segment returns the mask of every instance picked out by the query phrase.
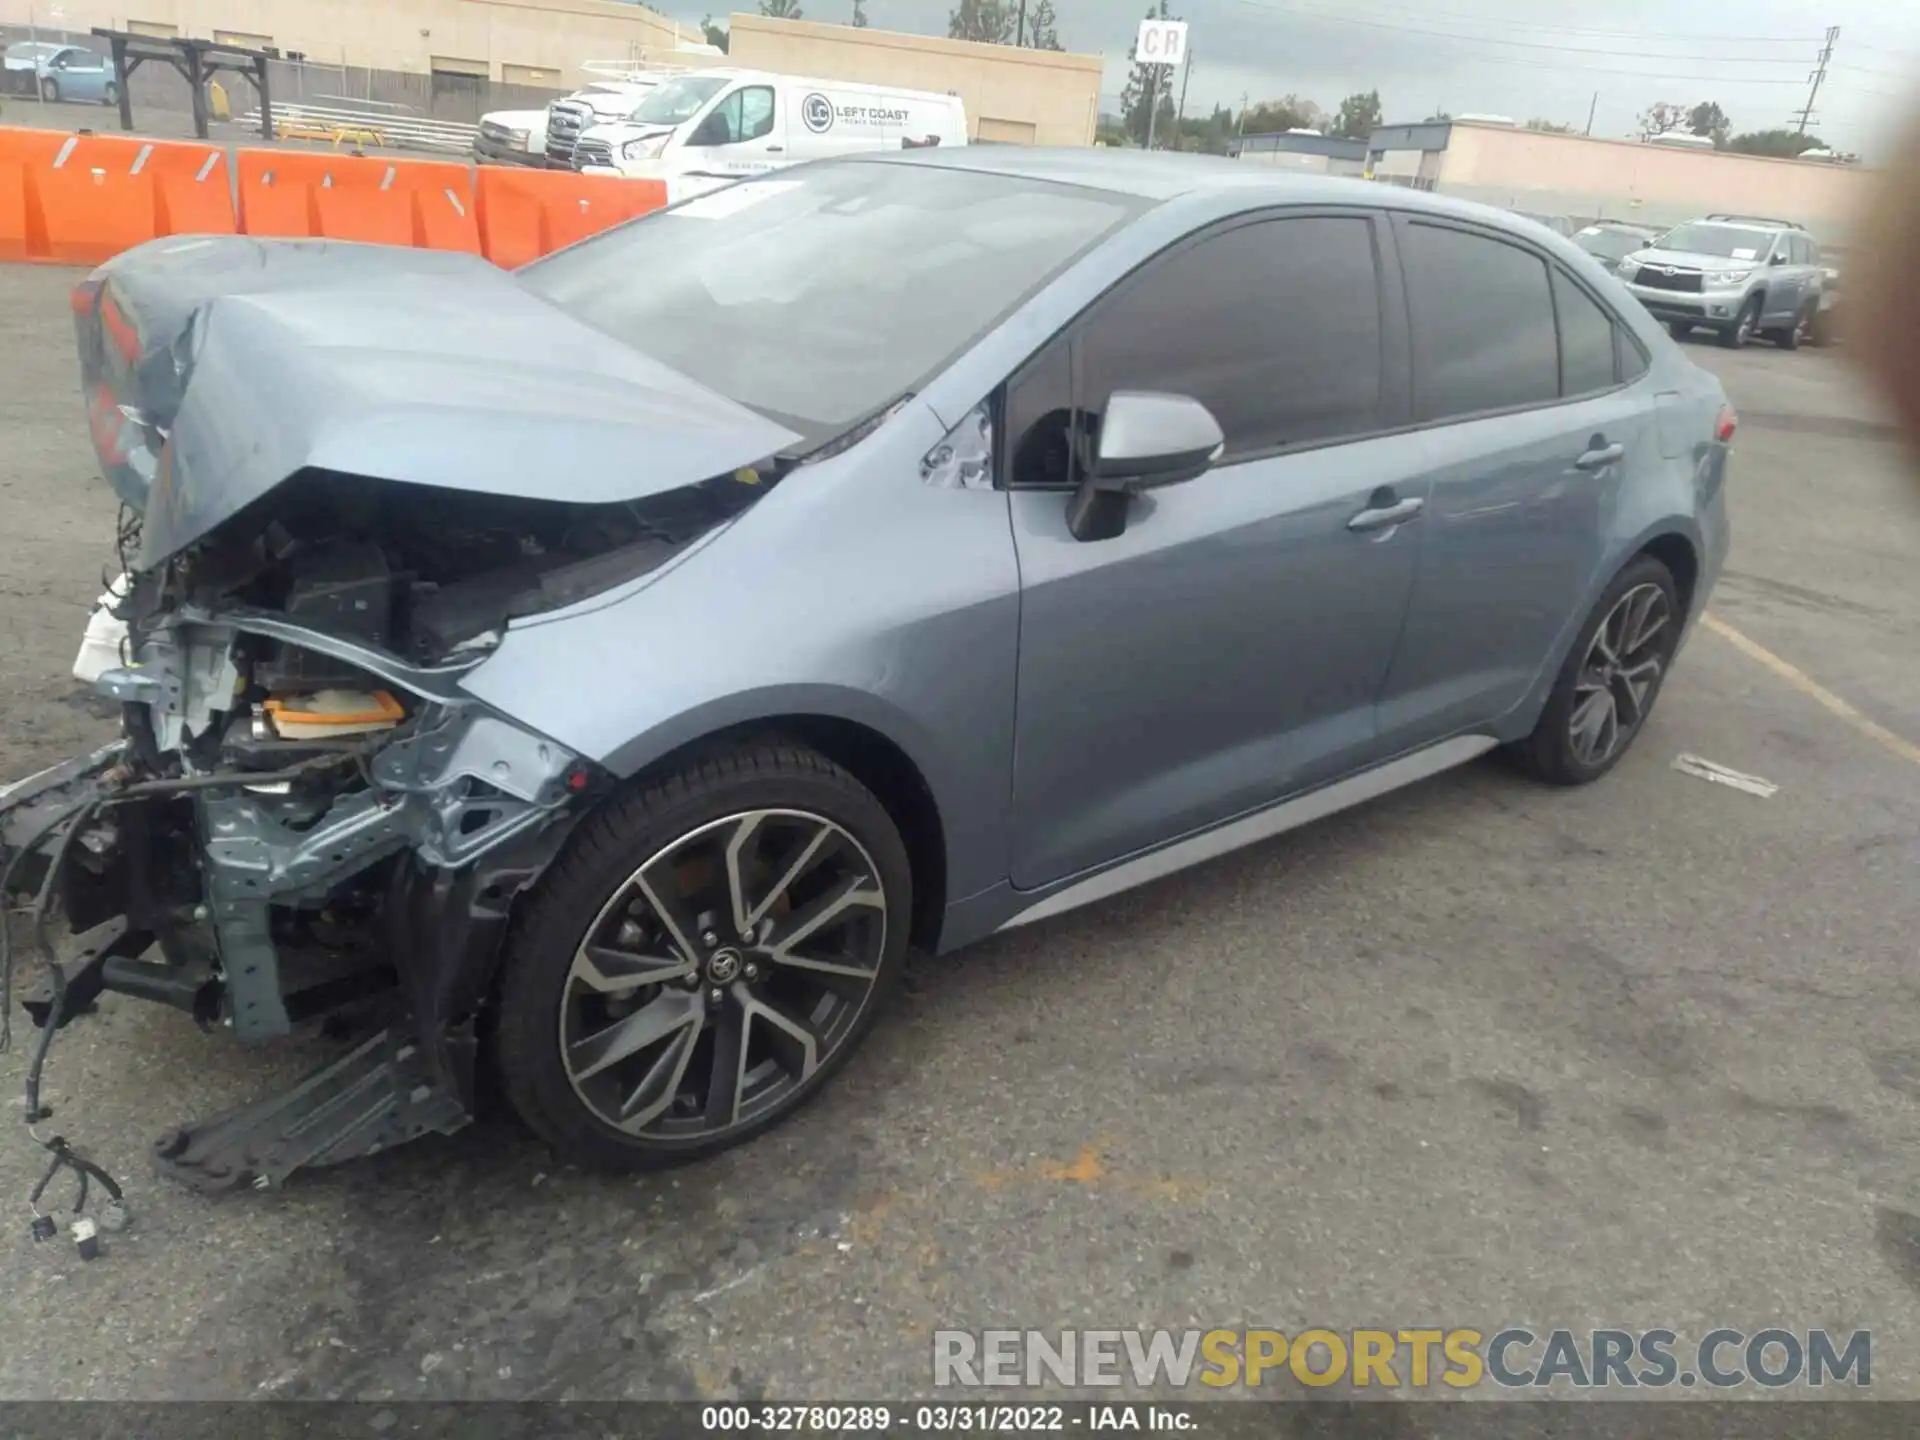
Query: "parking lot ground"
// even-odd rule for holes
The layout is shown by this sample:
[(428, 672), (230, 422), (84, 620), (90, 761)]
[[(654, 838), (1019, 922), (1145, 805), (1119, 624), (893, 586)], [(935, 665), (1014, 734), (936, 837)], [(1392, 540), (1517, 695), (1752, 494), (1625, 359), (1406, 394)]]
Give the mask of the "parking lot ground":
[[(96, 1263), (27, 1239), (24, 1207), (0, 1236), (0, 1394), (9, 1397), (884, 1397), (927, 1392), (933, 1328), (1102, 1326), (1667, 1327), (1696, 1340), (1714, 1326), (1872, 1329), (1875, 1396), (1920, 1397), (1920, 765), (1886, 740), (1920, 737), (1920, 518), (1897, 449), (1835, 354), (1699, 347), (1743, 412), (1732, 478), (1735, 550), (1713, 606), (1722, 628), (1695, 634), (1635, 752), (1597, 787), (1537, 789), (1491, 760), (1110, 902), (917, 966), (896, 1010), (820, 1102), (753, 1147), (668, 1175), (613, 1180), (559, 1167), (508, 1118), (296, 1181), (281, 1193), (203, 1200), (148, 1173), (144, 1149), (169, 1124), (256, 1095), (302, 1056), (246, 1051), (172, 1013), (112, 996), (58, 1040), (49, 1073), (58, 1126), (128, 1181), (137, 1221)], [(75, 391), (63, 272), (0, 268), (0, 774), (22, 773), (106, 732), (65, 675), (109, 550), (111, 508), (92, 474)], [(1779, 792), (1764, 800), (1671, 769), (1682, 751), (1770, 779)], [(25, 1195), (40, 1153), (0, 1124), (0, 1198)], [(0, 1057), (0, 1098), (16, 1093), (24, 1057)]]

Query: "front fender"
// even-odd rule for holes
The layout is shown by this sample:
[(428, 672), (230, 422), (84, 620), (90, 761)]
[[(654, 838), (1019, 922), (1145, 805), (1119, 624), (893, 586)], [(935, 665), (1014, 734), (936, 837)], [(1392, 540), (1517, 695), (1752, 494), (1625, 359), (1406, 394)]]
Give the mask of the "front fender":
[(850, 722), (885, 736), (917, 766), (941, 814), (948, 862), (946, 895), (961, 899), (1005, 878), (1020, 588), (1004, 492), (928, 486), (919, 476), (919, 460), (944, 432), (930, 411), (916, 405), (844, 455), (795, 472), (717, 535), (645, 586), (612, 602), (511, 627), (497, 651), (461, 681), (478, 699), (625, 777), (698, 739), (751, 722), (818, 716)]

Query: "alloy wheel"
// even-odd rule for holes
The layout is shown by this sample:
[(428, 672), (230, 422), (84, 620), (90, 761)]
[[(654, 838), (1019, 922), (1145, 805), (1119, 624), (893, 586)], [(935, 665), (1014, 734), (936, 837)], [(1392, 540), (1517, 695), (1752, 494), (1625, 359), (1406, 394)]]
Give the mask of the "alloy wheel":
[(1736, 343), (1744, 345), (1750, 340), (1755, 325), (1756, 309), (1750, 304), (1741, 311), (1736, 323)]
[(1649, 583), (1633, 587), (1620, 597), (1595, 633), (1576, 682), (1574, 703), (1569, 721), (1569, 740), (1573, 755), (1582, 765), (1599, 768), (1620, 752), (1640, 727), (1663, 671), (1672, 622), (1670, 603), (1663, 587)]
[(874, 859), (846, 829), (823, 816), (800, 810), (758, 809), (715, 820), (676, 840), (633, 871), (595, 916), (576, 951), (562, 993), (558, 1036), (564, 1070), (576, 1094), (602, 1122), (626, 1133), (658, 1141), (693, 1142), (751, 1123), (793, 1096), (845, 1042), (871, 999), (886, 948), (888, 899)]

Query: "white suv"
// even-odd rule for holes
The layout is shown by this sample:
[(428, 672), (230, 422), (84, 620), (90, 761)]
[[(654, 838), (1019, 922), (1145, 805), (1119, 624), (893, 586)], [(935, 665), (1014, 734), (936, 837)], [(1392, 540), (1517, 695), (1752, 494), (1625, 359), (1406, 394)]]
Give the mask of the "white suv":
[(1651, 313), (1668, 324), (1676, 339), (1699, 327), (1712, 328), (1725, 346), (1740, 347), (1758, 333), (1791, 350), (1813, 335), (1824, 279), (1817, 246), (1801, 227), (1788, 221), (1743, 215), (1713, 214), (1675, 227), (1646, 248), (1632, 252), (1617, 264), (1618, 276)]

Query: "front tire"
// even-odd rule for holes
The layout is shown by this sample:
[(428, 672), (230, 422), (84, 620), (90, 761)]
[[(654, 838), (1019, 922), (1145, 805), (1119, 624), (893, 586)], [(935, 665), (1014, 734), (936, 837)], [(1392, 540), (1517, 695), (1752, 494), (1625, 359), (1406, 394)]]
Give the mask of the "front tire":
[(50, 77), (42, 80), (40, 87), (41, 98), (48, 103), (58, 103), (60, 99), (60, 92), (58, 82)]
[(1739, 349), (1745, 346), (1751, 338), (1757, 325), (1762, 310), (1762, 298), (1756, 294), (1746, 302), (1733, 323), (1719, 332), (1720, 342), (1727, 348)]
[(1695, 327), (1692, 323), (1681, 321), (1669, 321), (1668, 326), (1670, 334), (1675, 341), (1684, 341), (1688, 339)]
[(537, 891), (508, 944), (492, 1043), (504, 1093), (526, 1124), (569, 1160), (609, 1169), (648, 1168), (688, 1161), (741, 1143), (794, 1113), (849, 1059), (899, 977), (912, 907), (912, 874), (898, 830), (880, 802), (852, 776), (810, 749), (762, 742), (713, 754), (627, 793), (584, 822)]
[(1603, 594), (1568, 655), (1534, 731), (1509, 751), (1524, 770), (1547, 783), (1570, 786), (1591, 783), (1616, 765), (1643, 729), (1671, 663), (1683, 618), (1673, 575), (1660, 560), (1643, 554), (1623, 569)]

